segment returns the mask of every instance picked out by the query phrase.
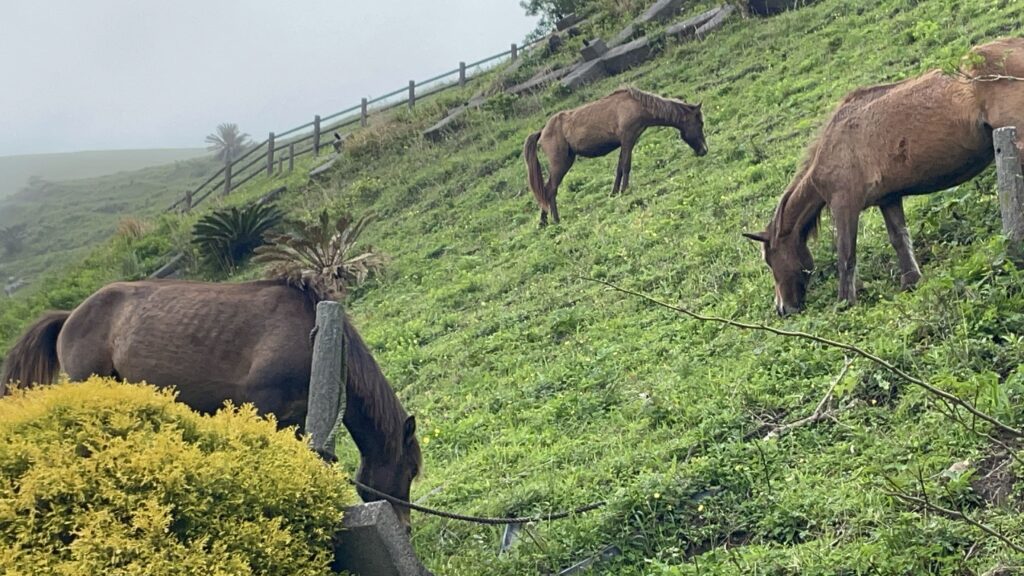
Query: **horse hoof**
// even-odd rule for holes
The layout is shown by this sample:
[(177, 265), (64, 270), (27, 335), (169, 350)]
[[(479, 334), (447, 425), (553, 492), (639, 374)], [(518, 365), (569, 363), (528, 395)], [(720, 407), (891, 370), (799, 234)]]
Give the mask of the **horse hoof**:
[(903, 275), (901, 278), (901, 290), (906, 291), (910, 291), (914, 289), (922, 277), (922, 275), (918, 272), (914, 271)]

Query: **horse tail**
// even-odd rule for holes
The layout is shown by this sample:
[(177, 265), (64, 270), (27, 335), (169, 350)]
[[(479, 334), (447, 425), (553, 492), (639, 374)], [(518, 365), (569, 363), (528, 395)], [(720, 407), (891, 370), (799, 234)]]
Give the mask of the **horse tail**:
[(57, 354), (57, 339), (64, 324), (71, 313), (66, 311), (52, 311), (44, 313), (42, 317), (26, 330), (9, 350), (0, 373), (0, 396), (5, 395), (8, 384), (14, 382), (26, 385), (52, 383), (60, 369)]
[(529, 185), (537, 202), (543, 210), (549, 210), (549, 204), (543, 180), (542, 169), (537, 154), (537, 145), (541, 132), (539, 131), (528, 136), (524, 145), (524, 157), (527, 167)]

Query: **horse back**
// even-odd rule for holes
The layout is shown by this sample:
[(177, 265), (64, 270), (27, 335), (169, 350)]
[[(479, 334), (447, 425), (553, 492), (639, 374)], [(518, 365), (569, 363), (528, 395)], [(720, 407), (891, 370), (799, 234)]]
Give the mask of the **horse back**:
[(279, 283), (214, 284), (173, 281), (120, 282), (106, 286), (82, 303), (69, 317), (58, 340), (58, 353), (63, 368), (73, 380), (94, 374), (107, 375), (135, 382), (144, 381), (155, 385), (177, 387), (179, 399), (199, 411), (213, 412), (227, 400), (237, 403), (252, 402), (263, 412), (277, 413), (280, 419), (292, 410), (289, 406), (304, 398), (308, 385), (311, 348), (308, 337), (316, 319), (312, 302), (300, 291)]

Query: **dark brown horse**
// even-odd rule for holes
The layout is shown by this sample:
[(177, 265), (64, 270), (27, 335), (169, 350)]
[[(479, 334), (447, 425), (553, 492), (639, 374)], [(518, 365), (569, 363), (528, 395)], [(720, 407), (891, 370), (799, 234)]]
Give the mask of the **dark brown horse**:
[[(211, 414), (229, 400), (236, 404), (250, 402), (262, 413), (275, 415), (280, 426), (304, 426), (312, 358), (311, 331), (315, 324), (315, 299), (307, 293), (279, 282), (264, 281), (240, 284), (220, 284), (173, 281), (141, 281), (110, 284), (96, 292), (71, 312), (48, 312), (23, 334), (7, 355), (0, 382), (50, 383), (61, 369), (74, 381), (96, 375), (177, 388), (179, 400), (196, 410)], [(345, 321), (347, 402), (342, 420), (362, 455), (356, 480), (383, 492), (408, 501), (411, 482), (421, 468), (421, 451), (415, 436), (415, 419), (406, 412), (351, 322)], [(394, 507), (403, 524), (409, 526), (409, 509)], [(367, 501), (378, 499), (367, 493), (360, 494)]]
[[(541, 131), (530, 135), (524, 143), (524, 156), (527, 167), (529, 185), (541, 209), (540, 226), (546, 225), (549, 211), (555, 224), (560, 221), (556, 199), (558, 187), (578, 156), (589, 157), (603, 156), (621, 147), (612, 195), (628, 188), (633, 147), (647, 128), (653, 126), (669, 126), (679, 130), (682, 139), (701, 157), (708, 152), (704, 137), (701, 104), (691, 105), (678, 100), (665, 98), (633, 88), (622, 88), (601, 99), (574, 109), (559, 112), (552, 116)], [(550, 175), (545, 184), (537, 154), (538, 142), (548, 158)]]
[(966, 182), (993, 161), (992, 129), (1008, 126), (1024, 126), (1024, 39), (1003, 39), (975, 47), (959, 72), (952, 75), (936, 70), (902, 82), (859, 89), (846, 96), (809, 149), (804, 164), (785, 191), (766, 230), (743, 235), (763, 244), (763, 255), (774, 276), (776, 310), (781, 316), (801, 310), (804, 304), (807, 286), (814, 263), (806, 241), (816, 229), (819, 214), (828, 204), (837, 236), (840, 299), (852, 304), (856, 301), (856, 247), (859, 213), (870, 206), (880, 207), (890, 240), (898, 256), (902, 288), (912, 288), (921, 277), (905, 220), (902, 202), (903, 196), (932, 193)]

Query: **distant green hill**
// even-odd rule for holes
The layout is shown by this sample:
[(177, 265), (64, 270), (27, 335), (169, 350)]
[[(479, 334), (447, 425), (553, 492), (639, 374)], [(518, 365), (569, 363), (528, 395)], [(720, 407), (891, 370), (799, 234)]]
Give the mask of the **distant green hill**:
[(207, 153), (203, 148), (180, 149), (109, 150), (46, 154), (6, 156), (0, 157), (0, 198), (16, 193), (28, 184), (33, 177), (51, 181), (90, 178), (122, 172), (135, 170), (200, 157)]
[[(50, 180), (56, 176), (73, 174), (77, 168), (70, 158), (52, 163), (49, 177), (34, 178), (15, 193), (0, 197), (0, 228), (26, 224), (22, 249), (15, 253), (0, 252), (0, 276), (5, 279), (10, 276), (24, 277), (30, 280), (44, 272), (57, 270), (84, 257), (98, 244), (109, 238), (122, 218), (132, 216), (147, 218), (157, 215), (185, 191), (208, 177), (216, 168), (216, 162), (208, 157), (173, 160), (174, 153), (184, 157), (200, 151), (143, 151), (82, 153), (70, 155), (80, 160), (79, 170), (86, 170), (85, 158), (94, 154), (98, 160), (94, 169), (115, 170), (117, 166), (127, 166), (134, 162), (140, 164), (148, 157), (150, 163), (158, 162), (162, 155), (170, 163), (89, 178), (69, 180)], [(32, 159), (43, 157), (22, 157)]]

